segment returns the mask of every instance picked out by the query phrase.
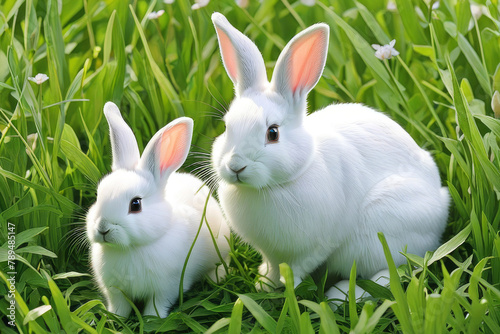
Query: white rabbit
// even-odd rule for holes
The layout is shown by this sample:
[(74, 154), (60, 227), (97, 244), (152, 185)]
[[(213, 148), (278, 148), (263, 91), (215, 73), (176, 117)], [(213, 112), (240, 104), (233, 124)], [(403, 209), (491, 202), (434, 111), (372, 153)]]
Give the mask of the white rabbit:
[[(316, 24), (296, 35), (286, 46), (277, 60), (272, 80), (268, 82), (263, 58), (254, 43), (231, 25), (223, 15), (214, 12), (212, 19), (216, 29), (224, 66), (235, 87), (235, 97), (224, 118), (227, 130), (213, 143), (212, 164), (219, 178), (219, 198), (230, 225), (236, 233), (262, 253), (263, 261), (259, 273), (279, 285), (279, 264), (286, 261), (293, 270), (296, 286), (304, 276), (325, 262), (329, 271), (347, 279), (355, 259), (359, 276), (376, 280), (387, 274), (387, 264), (376, 232), (383, 232), (397, 264), (404, 264), (405, 258), (398, 253), (407, 246), (408, 252), (423, 256), (425, 252), (436, 248), (447, 223), (449, 196), (447, 188), (442, 187), (437, 166), (428, 152), (420, 148), (404, 129), (385, 115), (360, 104), (336, 104), (307, 115), (306, 98), (321, 76), (325, 63), (329, 38), (329, 27), (325, 24)], [(332, 287), (330, 298), (344, 298), (348, 286), (344, 280), (337, 285), (343, 291), (339, 295)]]
[[(112, 172), (100, 181), (97, 191), (97, 199), (87, 214), (87, 234), (91, 244), (91, 264), (98, 286), (106, 298), (108, 310), (121, 316), (129, 316), (131, 307), (125, 296), (133, 300), (143, 300), (145, 304), (144, 314), (166, 317), (169, 309), (177, 300), (182, 269), (187, 255), (197, 233), (209, 192), (202, 181), (191, 175), (174, 172), (185, 162), (190, 148), (193, 124), (192, 119), (185, 117), (176, 119), (158, 131), (147, 145), (141, 158), (133, 132), (123, 119), (117, 106), (109, 101), (103, 108), (109, 125), (113, 157)], [(188, 262), (183, 284), (185, 291), (204, 274), (214, 272), (220, 260), (205, 221)], [(217, 202), (211, 197), (207, 205), (206, 219), (217, 242), (222, 258), (227, 256), (229, 249), (226, 239), (230, 232)]]

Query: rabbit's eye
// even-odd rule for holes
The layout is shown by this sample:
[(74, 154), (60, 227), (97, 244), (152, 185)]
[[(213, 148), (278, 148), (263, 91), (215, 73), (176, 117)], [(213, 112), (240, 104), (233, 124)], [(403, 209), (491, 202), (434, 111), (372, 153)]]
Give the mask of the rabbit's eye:
[(129, 209), (129, 213), (138, 213), (142, 211), (142, 207), (141, 198), (136, 197), (131, 200)]
[(267, 139), (268, 143), (274, 143), (278, 141), (279, 139), (279, 133), (278, 126), (276, 125), (272, 125), (268, 128), (267, 133)]

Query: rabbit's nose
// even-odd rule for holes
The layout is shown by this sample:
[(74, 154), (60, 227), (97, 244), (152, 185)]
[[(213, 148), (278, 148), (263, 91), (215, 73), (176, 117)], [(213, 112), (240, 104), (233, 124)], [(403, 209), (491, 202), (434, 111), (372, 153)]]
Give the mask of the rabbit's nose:
[(245, 171), (246, 166), (243, 167), (239, 169), (234, 169), (231, 167), (228, 168), (236, 174), (238, 174), (241, 173), (244, 169)]

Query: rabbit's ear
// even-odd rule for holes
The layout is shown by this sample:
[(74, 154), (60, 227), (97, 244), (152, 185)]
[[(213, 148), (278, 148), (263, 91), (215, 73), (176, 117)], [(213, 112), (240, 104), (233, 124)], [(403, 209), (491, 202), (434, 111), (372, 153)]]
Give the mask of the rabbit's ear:
[(179, 169), (185, 161), (189, 152), (190, 148), (193, 129), (193, 119), (186, 117), (181, 117), (171, 122), (156, 133), (147, 145), (144, 151), (139, 164), (139, 168), (151, 172), (154, 176), (161, 188), (165, 185), (169, 175)]
[(131, 129), (124, 120), (117, 106), (112, 102), (107, 102), (104, 106), (104, 113), (110, 128), (110, 139), (111, 143), (113, 160), (112, 163), (112, 170), (114, 171), (118, 169), (134, 169), (140, 157), (137, 141)]
[(271, 82), (275, 90), (281, 94), (288, 100), (296, 101), (305, 98), (307, 94), (318, 82), (322, 74), (325, 65), (328, 47), (329, 35), (329, 29), (328, 25), (320, 23), (310, 27), (296, 35), (286, 46), (281, 53), (277, 61)]
[(235, 87), (236, 96), (240, 96), (246, 89), (251, 88), (263, 89), (268, 82), (264, 61), (257, 47), (249, 38), (233, 27), (223, 15), (217, 12), (212, 14), (212, 20), (216, 29), (221, 53), (224, 66)]

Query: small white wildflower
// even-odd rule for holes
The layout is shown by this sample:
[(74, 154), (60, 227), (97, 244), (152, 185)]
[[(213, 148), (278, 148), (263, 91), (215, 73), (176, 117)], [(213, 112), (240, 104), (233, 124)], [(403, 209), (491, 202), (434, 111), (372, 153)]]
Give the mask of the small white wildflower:
[(170, 4), (174, 3), (175, 0), (164, 0), (163, 2), (166, 4)]
[(475, 4), (471, 4), (470, 7), (471, 13), (475, 20), (479, 20), (479, 19), (482, 15), (487, 13), (487, 8), (484, 6)]
[(439, 8), (440, 4), (440, 3), (441, 2), (437, 1), (433, 3), (431, 8), (433, 9), (431, 10), (435, 10)]
[(387, 45), (379, 46), (381, 45), (376, 44), (372, 44), (372, 47), (376, 50), (375, 55), (378, 58), (382, 60), (387, 59), (389, 59), (395, 56), (399, 55), (399, 53), (394, 47), (396, 40), (394, 39)]
[(154, 11), (148, 14), (147, 18), (151, 20), (157, 19), (164, 14), (165, 11), (164, 10), (160, 10), (157, 12)]
[(250, 0), (235, 0), (236, 3), (239, 7), (244, 8), (248, 7), (249, 1)]
[(300, 0), (302, 4), (303, 4), (307, 6), (311, 7), (315, 5), (315, 0)]
[(28, 147), (26, 147), (26, 151), (28, 155), (30, 152), (28, 148), (29, 147), (33, 153), (35, 151), (37, 144), (38, 134), (36, 133), (32, 133), (27, 136), (27, 141)]
[(491, 107), (494, 113), (494, 115), (496, 118), (500, 118), (500, 95), (499, 91), (495, 91), (493, 95), (491, 103)]
[(194, 10), (200, 9), (201, 8), (207, 6), (210, 1), (211, 0), (195, 0), (196, 3), (192, 5), (191, 9)]
[(47, 75), (42, 73), (38, 73), (35, 77), (28, 77), (28, 81), (29, 80), (33, 82), (34, 82), (39, 85), (48, 80), (50, 78)]
[(390, 0), (389, 0), (386, 7), (387, 10), (390, 11), (394, 12), (397, 11), (397, 6), (395, 2), (396, 1)]

